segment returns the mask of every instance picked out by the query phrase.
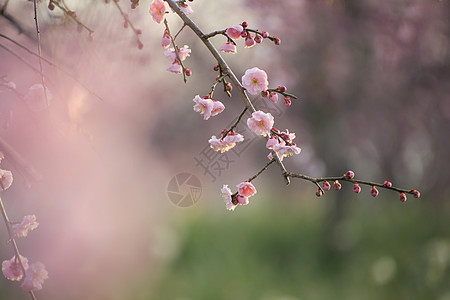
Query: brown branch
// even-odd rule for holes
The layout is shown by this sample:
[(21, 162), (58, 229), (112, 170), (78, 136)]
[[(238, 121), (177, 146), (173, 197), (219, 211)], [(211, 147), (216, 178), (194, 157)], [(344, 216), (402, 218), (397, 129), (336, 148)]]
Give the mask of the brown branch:
[[(211, 53), (216, 60), (223, 71), (223, 74), (227, 75), (234, 86), (235, 86), (249, 111), (253, 113), (256, 110), (246, 93), (245, 89), (225, 61), (218, 52), (217, 50), (211, 43), (207, 37), (190, 18), (185, 15), (177, 5), (176, 1), (172, 0), (165, 0), (171, 8), (182, 20), (201, 40)], [(288, 172), (287, 171), (277, 153), (273, 152), (278, 165), (283, 176), (284, 180), (287, 186), (290, 182), (289, 177), (284, 175)], [(267, 135), (265, 139), (268, 139)]]

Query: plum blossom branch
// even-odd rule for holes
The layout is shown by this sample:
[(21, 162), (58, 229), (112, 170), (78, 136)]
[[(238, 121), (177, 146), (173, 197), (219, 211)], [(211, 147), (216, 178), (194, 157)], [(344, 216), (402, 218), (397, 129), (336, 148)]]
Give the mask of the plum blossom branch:
[(231, 132), (235, 129), (240, 122), (243, 116), (248, 109), (246, 106), (244, 109), (238, 117), (236, 121), (228, 130), (223, 133), (222, 138), (222, 139), (224, 138)]
[(164, 24), (165, 26), (172, 43), (176, 57), (177, 61), (181, 66), (183, 75), (183, 80), (185, 84), (187, 81), (186, 74), (187, 69), (185, 67), (181, 58), (180, 57), (179, 53), (179, 49), (175, 42), (175, 40), (170, 31), (167, 20), (165, 18), (164, 20)]
[(79, 28), (85, 28), (89, 33), (89, 37), (93, 38), (94, 31), (87, 26), (78, 19), (77, 16), (76, 12), (71, 10), (67, 8), (66, 4), (63, 1), (63, 5), (58, 1), (54, 0), (50, 0), (49, 7), (50, 10), (53, 10), (55, 6), (62, 10), (66, 16), (70, 18), (78, 24)]
[[(4, 206), (1, 197), (0, 198), (0, 210), (2, 214), (8, 234), (9, 238), (10, 243), (11, 242), (15, 256), (15, 258), (19, 263), (21, 270), (25, 275), (26, 273), (26, 268), (25, 268), (16, 242), (14, 238), (14, 235), (11, 228), (11, 224), (8, 217)], [(37, 300), (32, 290), (28, 291), (28, 292), (33, 300)], [(3, 191), (5, 188), (2, 181), (0, 179), (0, 184), (2, 188)]]
[[(420, 192), (414, 189), (404, 189), (392, 186), (392, 183), (388, 181), (381, 183), (363, 180), (358, 179), (354, 178), (354, 171), (347, 171), (344, 175), (340, 176), (330, 177), (319, 177), (317, 178), (301, 174), (288, 172), (289, 173), (284, 174), (289, 177), (296, 178), (312, 182), (319, 188), (318, 193), (315, 194), (320, 197), (324, 192), (324, 190), (329, 190), (331, 186), (330, 186), (329, 182), (334, 182), (333, 187), (338, 191), (341, 187), (339, 181), (344, 181), (349, 182), (354, 184), (354, 192), (358, 193), (362, 190), (359, 187), (360, 184), (370, 186), (372, 187), (371, 192), (372, 196), (376, 197), (378, 195), (378, 191), (375, 187), (392, 190), (400, 193), (400, 197), (402, 202), (406, 201), (406, 196), (403, 194), (411, 194), (416, 198), (420, 198)], [(323, 183), (323, 187), (319, 186), (322, 181)]]
[[(206, 36), (190, 18), (186, 16), (182, 10), (178, 6), (174, 0), (164, 0), (171, 8), (182, 20), (201, 40), (205, 45), (216, 60), (223, 71), (223, 74), (228, 75), (232, 83), (237, 89), (239, 94), (243, 100), (246, 106), (251, 113), (256, 112), (256, 110), (246, 93), (244, 88), (238, 79), (216, 49), (211, 43)], [(277, 153), (275, 153), (274, 157), (276, 160), (282, 174), (287, 173), (286, 169), (280, 159)], [(283, 175), (283, 178), (287, 186), (290, 182), (289, 177)]]
[(114, 1), (113, 2), (115, 6), (119, 11), (124, 20), (124, 26), (125, 28), (129, 26), (130, 26), (133, 31), (135, 35), (137, 40), (138, 48), (141, 49), (143, 48), (143, 44), (139, 37), (142, 33), (142, 30), (135, 28), (135, 27), (131, 21), (129, 19), (128, 15), (123, 11), (118, 2)]
[(249, 177), (248, 182), (250, 182), (257, 178), (260, 174), (264, 172), (272, 163), (276, 161), (274, 157), (273, 159), (270, 160), (259, 172), (250, 178)]

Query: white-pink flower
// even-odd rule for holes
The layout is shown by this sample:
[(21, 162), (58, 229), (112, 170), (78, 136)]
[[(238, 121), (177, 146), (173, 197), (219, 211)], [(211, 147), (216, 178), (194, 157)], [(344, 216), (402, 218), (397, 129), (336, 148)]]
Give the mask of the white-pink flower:
[(34, 215), (27, 215), (26, 217), (25, 215), (21, 223), (17, 224), (12, 224), (12, 229), (15, 237), (26, 237), (28, 233), (28, 231), (36, 229), (38, 227), (39, 223), (36, 222), (36, 216)]
[(27, 291), (38, 290), (42, 289), (42, 285), (44, 281), (48, 278), (48, 273), (45, 268), (44, 264), (40, 262), (32, 263), (26, 271), (25, 278), (21, 285), (22, 289), (26, 290)]
[(169, 32), (166, 30), (165, 29), (161, 42), (161, 46), (164, 48), (168, 48), (170, 46), (171, 42), (171, 40)]
[(211, 111), (211, 116), (215, 116), (222, 112), (225, 108), (225, 107), (222, 102), (216, 100), (210, 99), (213, 100), (213, 107)]
[(166, 70), (173, 73), (180, 74), (182, 72), (182, 68), (180, 63), (179, 63), (176, 59)]
[[(20, 281), (23, 277), (23, 271), (20, 265), (19, 260), (15, 257), (17, 256), (13, 256), (10, 260), (6, 260), (2, 262), (2, 271), (5, 277), (10, 280), (15, 281)], [(28, 268), (28, 260), (27, 258), (20, 255), (20, 258), (23, 266), (26, 271)]]
[(277, 103), (278, 101), (278, 93), (274, 92), (270, 91), (272, 92), (269, 92), (269, 98), (273, 103)]
[(256, 67), (247, 70), (242, 78), (242, 83), (249, 93), (253, 95), (256, 95), (262, 92), (262, 91), (266, 91), (268, 87), (268, 80), (266, 72)]
[(164, 1), (162, 0), (153, 0), (152, 5), (151, 3), (150, 9), (149, 11), (152, 16), (153, 20), (157, 23), (162, 23), (165, 18), (166, 11), (166, 7)]
[[(180, 61), (183, 61), (190, 55), (191, 51), (191, 50), (188, 45), (184, 45), (181, 49), (180, 47), (178, 53)], [(177, 59), (174, 48), (171, 48), (163, 52), (166, 58), (167, 57), (170, 61), (174, 61)]]
[(236, 45), (230, 42), (225, 42), (219, 49), (219, 51), (221, 51), (234, 54), (238, 52), (237, 51)]
[(279, 142), (278, 138), (273, 136), (274, 137), (270, 137), (267, 141), (266, 144), (266, 148), (271, 149), (273, 149), (273, 146), (279, 144)]
[(245, 46), (243, 47), (248, 48), (249, 48), (253, 47), (256, 43), (255, 44), (255, 40), (249, 33), (245, 39)]
[(234, 210), (237, 205), (238, 204), (233, 204), (232, 199), (232, 193), (230, 189), (229, 190), (228, 185), (223, 185), (222, 190), (221, 188), (222, 197), (223, 197), (226, 204), (226, 209), (232, 211)]
[(245, 139), (244, 138), (241, 134), (233, 133), (235, 134), (229, 133), (225, 138), (221, 139), (216, 138), (216, 136), (212, 136), (210, 140), (209, 139), (210, 146), (214, 151), (223, 153), (231, 149), (235, 146), (237, 142), (241, 142)]
[(252, 117), (247, 120), (247, 124), (250, 129), (254, 132), (259, 135), (265, 136), (269, 134), (274, 124), (274, 120), (273, 116), (269, 113), (265, 113), (261, 111), (257, 111), (252, 113)]
[[(48, 88), (46, 88), (44, 93), (44, 88), (42, 84), (33, 84), (29, 89), (27, 93), (24, 98), (25, 101), (29, 107), (30, 108), (35, 111), (41, 111), (47, 108), (47, 105), (51, 104), (46, 102), (48, 98), (49, 103), (53, 97), (51, 93)], [(47, 99), (46, 98), (47, 95)]]
[(243, 28), (241, 25), (235, 25), (228, 28), (227, 28), (226, 32), (229, 37), (233, 39), (237, 39), (241, 38), (241, 34), (244, 29)]
[(207, 99), (203, 98), (198, 95), (197, 94), (193, 100), (195, 103), (194, 108), (193, 106), (194, 111), (198, 112), (204, 116), (204, 120), (208, 120), (211, 116), (212, 111), (214, 107), (214, 104), (212, 99), (208, 98)]
[(0, 169), (0, 190), (5, 190), (9, 188), (12, 184), (13, 180), (12, 172), (8, 170), (6, 170)]
[(237, 185), (239, 195), (241, 195), (245, 197), (250, 197), (254, 195), (257, 192), (255, 187), (251, 182), (245, 181)]

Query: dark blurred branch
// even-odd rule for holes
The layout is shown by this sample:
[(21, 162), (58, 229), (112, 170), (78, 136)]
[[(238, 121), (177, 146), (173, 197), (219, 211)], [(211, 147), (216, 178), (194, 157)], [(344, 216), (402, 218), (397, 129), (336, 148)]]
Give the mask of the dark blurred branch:
[(19, 31), (19, 34), (23, 34), (32, 40), (36, 39), (35, 38), (33, 34), (29, 31), (24, 28), (20, 23), (20, 22), (6, 12), (6, 9), (9, 1), (6, 1), (5, 3), (0, 10), (0, 16), (4, 18), (6, 20), (14, 27)]

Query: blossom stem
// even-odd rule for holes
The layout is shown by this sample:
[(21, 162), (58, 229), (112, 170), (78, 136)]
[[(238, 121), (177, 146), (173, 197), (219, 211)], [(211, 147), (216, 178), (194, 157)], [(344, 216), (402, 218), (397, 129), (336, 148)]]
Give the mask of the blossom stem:
[(293, 94), (285, 92), (282, 92), (277, 89), (267, 89), (267, 91), (272, 91), (280, 94), (284, 96), (288, 96), (294, 99), (298, 99), (297, 96), (296, 96)]
[[(73, 20), (79, 25), (86, 29), (89, 33), (91, 35), (93, 35), (94, 31), (87, 26), (85, 24), (78, 20), (78, 18), (74, 16), (72, 12), (66, 7), (62, 6), (59, 2), (54, 0), (50, 0), (51, 1), (49, 2), (53, 4), (63, 11), (65, 15), (66, 15)], [(114, 0), (113, 2), (115, 2)], [(64, 4), (65, 6), (65, 3)]]
[(167, 19), (164, 19), (164, 23), (167, 31), (170, 37), (172, 43), (177, 60), (180, 64), (182, 68), (183, 78), (185, 84), (187, 81), (185, 69), (185, 67), (179, 55), (179, 49), (175, 42), (175, 40), (170, 31), (168, 24)]
[(224, 78), (228, 75), (224, 74), (218, 78), (214, 83), (211, 88), (211, 92), (209, 93), (211, 98), (213, 97), (213, 94), (218, 83), (219, 83), (224, 80)]
[(222, 139), (226, 137), (230, 132), (234, 130), (241, 120), (243, 116), (247, 110), (247, 107), (244, 108), (244, 109), (238, 117), (235, 123), (223, 134)]
[(135, 27), (129, 19), (128, 17), (123, 11), (118, 2), (114, 1), (111, 1), (116, 5), (114, 6), (118, 9), (124, 20), (132, 29), (138, 41), (138, 43), (141, 43), (139, 36), (138, 30)]
[[(11, 228), (11, 224), (9, 220), (4, 206), (1, 197), (0, 198), (0, 210), (2, 214), (9, 237), (9, 241), (11, 242), (15, 256), (18, 261), (24, 276), (25, 276), (26, 271), (20, 256), (20, 253)], [(33, 300), (37, 300), (32, 290), (28, 292)], [(4, 191), (4, 187), (2, 182), (0, 180), (0, 184), (2, 188)]]
[(174, 39), (175, 41), (178, 36), (186, 26), (186, 25), (184, 22), (182, 26), (176, 34), (175, 33)]
[(363, 180), (355, 179), (356, 178), (350, 179), (345, 176), (346, 175), (335, 177), (323, 177), (317, 178), (301, 174), (293, 173), (289, 172), (285, 174), (285, 175), (289, 177), (302, 179), (305, 180), (315, 183), (321, 189), (322, 189), (319, 184), (320, 182), (327, 181), (334, 181), (336, 180), (341, 181), (345, 181), (353, 183), (356, 183), (364, 185), (380, 187), (381, 188), (388, 189), (401, 193), (406, 193), (414, 195), (415, 191), (411, 189), (410, 190), (406, 189), (402, 189), (397, 187), (391, 186), (393, 187), (388, 187), (380, 183)]
[[(236, 76), (232, 71), (225, 61), (221, 56), (217, 50), (208, 39), (207, 37), (190, 18), (185, 15), (177, 5), (175, 0), (164, 0), (171, 8), (182, 20), (201, 40), (216, 60), (223, 71), (223, 74), (227, 75), (234, 86), (235, 86), (249, 111), (253, 113), (257, 111), (247, 95), (244, 88)], [(284, 175), (287, 171), (284, 165), (279, 157), (277, 153), (275, 153), (275, 158), (285, 181), (287, 186), (290, 182), (289, 177)], [(268, 139), (267, 135), (265, 139)]]
[(269, 167), (269, 165), (276, 161), (276, 159), (274, 158), (270, 160), (259, 172), (252, 177), (248, 179), (248, 182), (250, 182), (254, 180), (255, 179)]
[(38, 19), (37, 4), (37, 0), (33, 0), (34, 8), (34, 13), (35, 25), (37, 40), (38, 51), (39, 59), (38, 58), (39, 64), (39, 69), (41, 77), (41, 84), (42, 84), (46, 101), (47, 111), (50, 116), (49, 107), (49, 102), (45, 80), (43, 71), (42, 56), (41, 43), (40, 36), (40, 32)]

